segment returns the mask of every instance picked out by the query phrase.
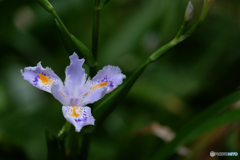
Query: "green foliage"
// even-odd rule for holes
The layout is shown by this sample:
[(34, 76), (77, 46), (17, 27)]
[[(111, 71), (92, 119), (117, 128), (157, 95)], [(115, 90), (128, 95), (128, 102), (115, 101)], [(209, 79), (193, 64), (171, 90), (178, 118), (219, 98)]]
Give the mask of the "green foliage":
[(93, 115), (95, 117), (98, 119), (98, 122), (101, 122), (107, 115), (111, 113), (111, 111), (115, 109), (115, 108), (125, 97), (127, 93), (128, 93), (132, 86), (141, 74), (145, 69), (149, 63), (151, 61), (146, 61), (139, 69), (134, 72), (131, 77), (130, 76), (126, 82), (125, 82), (111, 93), (112, 94), (107, 95), (103, 100), (100, 100), (100, 103), (94, 108)]
[[(82, 154), (83, 149), (88, 150), (89, 137), (85, 137), (83, 133), (73, 135), (74, 129), (70, 131), (69, 137), (65, 138), (70, 128), (66, 127), (60, 136), (61, 141), (55, 136), (64, 123), (60, 104), (52, 97), (33, 88), (23, 80), (18, 70), (26, 66), (33, 66), (41, 60), (44, 66), (50, 66), (60, 77), (64, 77), (64, 72), (60, 73), (69, 63), (68, 56), (74, 51), (86, 58), (90, 70), (91, 78), (96, 70), (96, 63), (91, 53), (95, 45), (91, 45), (92, 19), (92, 11), (97, 12), (101, 9), (99, 37), (99, 44), (98, 55), (98, 69), (107, 64), (119, 66), (128, 77), (119, 88), (94, 105), (93, 114), (96, 120), (96, 127), (84, 127), (85, 132), (92, 132), (91, 144), (89, 150), (89, 159), (93, 160), (106, 159), (149, 159), (157, 152), (155, 159), (163, 159), (170, 156), (174, 160), (184, 158), (175, 153), (177, 147), (184, 145), (189, 149), (196, 144), (193, 140), (203, 134), (208, 134), (210, 130), (239, 120), (239, 110), (224, 111), (224, 109), (238, 100), (240, 96), (238, 91), (224, 98), (224, 96), (234, 91), (238, 87), (240, 80), (238, 71), (240, 67), (239, 44), (238, 40), (240, 36), (238, 20), (239, 16), (239, 1), (214, 2), (207, 18), (206, 17), (211, 1), (207, 0), (197, 0), (192, 2), (194, 7), (194, 15), (189, 23), (182, 24), (187, 1), (164, 0), (120, 1), (101, 0), (94, 10), (92, 1), (63, 1), (51, 0), (53, 1), (38, 0), (41, 6), (34, 1), (23, 0), (13, 3), (9, 1), (0, 1), (0, 9), (1, 19), (0, 34), (1, 61), (0, 80), (0, 144), (5, 144), (0, 147), (1, 156), (17, 154), (24, 159), (43, 160), (49, 152), (48, 159), (62, 159), (67, 150), (69, 154), (69, 158), (87, 154)], [(177, 133), (175, 139), (167, 144), (153, 133), (145, 129), (153, 122), (167, 126)], [(238, 134), (230, 139), (226, 136), (222, 141), (221, 149), (225, 151), (233, 149), (231, 141), (237, 142)], [(201, 29), (188, 39), (185, 39), (199, 28), (203, 20), (205, 21)], [(4, 134), (15, 143), (5, 143)], [(46, 125), (54, 135), (49, 132), (43, 133)], [(63, 147), (65, 142), (70, 145), (69, 149)], [(205, 107), (218, 100), (220, 101), (209, 107)], [(205, 148), (212, 146), (210, 141)], [(201, 14), (202, 3), (205, 7)], [(50, 12), (55, 17), (53, 18), (46, 11)], [(47, 150), (44, 139), (47, 139)], [(185, 41), (177, 46), (175, 45), (184, 40)], [(77, 135), (82, 136), (80, 142)], [(174, 38), (179, 28), (179, 34)], [(86, 46), (92, 46), (91, 50)], [(150, 61), (156, 63), (150, 65)], [(170, 53), (164, 57), (165, 53)], [(145, 60), (151, 56), (150, 60)]]
[(69, 53), (70, 55), (74, 52), (76, 52), (81, 55), (86, 59), (87, 64), (91, 67), (95, 67), (96, 65), (96, 63), (92, 54), (86, 46), (69, 32), (56, 12), (48, 0), (38, 0), (38, 1), (45, 10), (49, 12), (54, 16), (58, 30), (59, 30), (60, 37), (63, 43), (63, 44)]
[(47, 158), (48, 160), (57, 159), (62, 160), (66, 159), (65, 156), (65, 151), (63, 145), (64, 144), (60, 144), (60, 141), (51, 133), (46, 129), (45, 131), (47, 146), (48, 154)]
[(60, 39), (61, 37), (62, 42), (69, 54), (72, 54), (74, 52), (81, 54), (83, 58), (86, 58), (86, 61), (89, 66), (94, 67), (96, 66), (96, 63), (91, 53), (87, 47), (80, 41), (78, 39), (68, 32), (66, 32), (64, 28), (61, 26), (57, 20), (55, 20), (56, 22), (57, 27), (59, 31)]
[(54, 9), (53, 8), (49, 1), (47, 0), (37, 0), (37, 1), (46, 11), (50, 12)]
[(204, 111), (198, 115), (192, 120), (183, 127), (181, 129), (177, 134), (173, 141), (168, 144), (164, 147), (160, 149), (154, 157), (153, 159), (156, 160), (160, 159), (163, 160), (167, 159), (174, 151), (181, 146), (182, 146), (189, 142), (194, 138), (205, 132), (209, 131), (212, 129), (231, 122), (238, 120), (240, 117), (239, 111), (233, 110), (234, 111), (229, 111), (220, 115), (217, 118), (216, 115), (220, 113), (225, 109), (239, 100), (240, 95), (240, 91), (238, 91), (234, 93), (224, 98), (223, 98), (216, 103), (209, 107)]

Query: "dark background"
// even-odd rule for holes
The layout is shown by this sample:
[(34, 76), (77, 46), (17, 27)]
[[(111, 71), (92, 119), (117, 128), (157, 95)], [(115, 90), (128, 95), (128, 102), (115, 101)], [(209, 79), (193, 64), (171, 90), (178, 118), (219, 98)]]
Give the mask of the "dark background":
[[(189, 120), (214, 102), (237, 89), (240, 83), (240, 0), (215, 0), (201, 28), (196, 33), (173, 49), (170, 53), (148, 67), (138, 80), (130, 91), (125, 100), (121, 102), (113, 112), (94, 133), (89, 155), (89, 160), (124, 159), (148, 160), (161, 147), (166, 143), (153, 133), (154, 129), (166, 130), (165, 128), (157, 125), (168, 126), (174, 133)], [(41, 60), (44, 67), (49, 66), (64, 80), (65, 67), (69, 64), (69, 55), (62, 44), (52, 15), (48, 13), (34, 0), (0, 0), (0, 159), (20, 159), (41, 160), (46, 158), (47, 152), (45, 138), (45, 127), (56, 135), (65, 122), (61, 109), (62, 105), (51, 95), (35, 88), (21, 77), (20, 69), (29, 66), (35, 66)], [(106, 65), (112, 65), (119, 66), (127, 77), (151, 55), (154, 51), (174, 38), (183, 20), (184, 14), (188, 1), (184, 0), (112, 0), (101, 10), (99, 49), (98, 59), (99, 69)], [(90, 48), (91, 44), (92, 14), (93, 10), (93, 0), (50, 0), (56, 11), (70, 32)], [(209, 157), (209, 151), (237, 151), (239, 147), (238, 133), (239, 124), (235, 123), (214, 130), (200, 137), (188, 145), (185, 154), (191, 159), (207, 159), (200, 156)], [(73, 144), (81, 143), (81, 133), (76, 133), (73, 126), (68, 138), (69, 154), (78, 154), (79, 148)], [(195, 9), (193, 18), (188, 27), (198, 20), (204, 0), (192, 0)], [(176, 154), (170, 159), (187, 159), (186, 157)], [(222, 157), (223, 160), (232, 157)]]

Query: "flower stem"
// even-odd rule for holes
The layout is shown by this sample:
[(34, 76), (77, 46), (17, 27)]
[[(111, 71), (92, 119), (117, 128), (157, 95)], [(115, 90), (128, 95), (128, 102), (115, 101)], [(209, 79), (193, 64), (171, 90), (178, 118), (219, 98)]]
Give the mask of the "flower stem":
[(184, 21), (179, 30), (175, 38), (178, 39), (183, 33), (186, 25), (186, 21)]
[(68, 30), (58, 15), (54, 9), (53, 7), (52, 9), (48, 11), (52, 14), (56, 22), (57, 26), (59, 30), (60, 37), (67, 51), (71, 54), (74, 52), (76, 52), (86, 59), (86, 61), (90, 68), (91, 67), (95, 68), (97, 64), (94, 57), (93, 58), (92, 52), (88, 49), (86, 45), (84, 44), (68, 31)]
[[(184, 32), (187, 23), (188, 22), (184, 21), (175, 37), (174, 36), (173, 40), (163, 46), (153, 53), (144, 64), (137, 69), (127, 81), (126, 81), (119, 87), (103, 100), (94, 108), (93, 112), (93, 116), (97, 119), (99, 124), (104, 121), (104, 120), (112, 111), (117, 105), (117, 104), (123, 100), (125, 96), (131, 88), (134, 83), (137, 79), (142, 73), (149, 64), (156, 61), (158, 59), (169, 52), (176, 45), (184, 40), (192, 34), (199, 29), (205, 18), (207, 14), (210, 4), (204, 4), (204, 6), (200, 17), (197, 23), (188, 30), (188, 31)], [(209, 3), (213, 1), (214, 0), (205, 0), (204, 3), (208, 2)]]
[(100, 15), (101, 7), (99, 7), (100, 0), (95, 0), (95, 3), (93, 17), (92, 32), (92, 53), (95, 59), (97, 59), (98, 48), (98, 44), (99, 30), (99, 19)]
[(184, 33), (185, 28), (186, 24), (186, 21), (184, 21), (179, 30), (177, 34), (173, 40), (163, 46), (152, 54), (149, 58), (149, 60), (153, 62), (164, 55), (175, 46), (179, 43), (186, 39), (188, 37), (199, 29), (203, 22), (206, 16), (210, 6), (205, 3), (204, 2), (204, 6), (199, 19), (196, 24), (189, 29), (189, 30)]
[(71, 127), (71, 122), (70, 124), (67, 120), (66, 122), (63, 126), (61, 130), (60, 130), (58, 134), (58, 138), (60, 141), (64, 140), (67, 135), (68, 134)]
[(70, 37), (71, 35), (67, 29), (62, 21), (58, 15), (55, 11), (54, 9), (50, 11), (52, 12), (51, 13), (53, 16), (58, 22), (64, 30)]
[(83, 138), (81, 149), (80, 153), (79, 160), (87, 160), (88, 159), (88, 155), (90, 144), (91, 137), (91, 133), (84, 133)]
[[(98, 46), (99, 30), (99, 20), (101, 7), (99, 7), (100, 0), (95, 0), (94, 9), (93, 17), (92, 32), (92, 48), (91, 48), (94, 59), (97, 61)], [(83, 138), (80, 155), (79, 159), (82, 160), (87, 160), (88, 158), (89, 146), (90, 148), (91, 133), (85, 133), (83, 136)], [(90, 67), (90, 76), (91, 78), (94, 77), (97, 72), (97, 66), (93, 67)], [(92, 108), (92, 105), (89, 106)]]
[[(138, 78), (151, 62), (149, 59), (143, 63), (127, 80), (127, 81), (120, 86), (116, 89), (109, 95), (98, 105), (93, 109), (93, 116), (97, 119), (97, 123), (98, 125), (102, 123), (105, 119), (113, 110), (117, 105), (118, 103), (122, 101), (122, 100), (126, 95), (129, 91), (135, 82)], [(115, 107), (109, 107), (108, 103), (109, 104), (113, 104), (111, 105)]]

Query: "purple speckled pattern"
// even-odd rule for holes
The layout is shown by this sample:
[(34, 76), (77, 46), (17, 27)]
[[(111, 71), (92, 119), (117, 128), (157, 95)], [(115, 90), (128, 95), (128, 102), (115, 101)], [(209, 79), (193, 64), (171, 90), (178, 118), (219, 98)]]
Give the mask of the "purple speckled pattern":
[(25, 67), (24, 70), (21, 70), (22, 75), (24, 78), (26, 80), (31, 84), (36, 87), (47, 92), (51, 93), (51, 86), (47, 85), (39, 85), (41, 84), (41, 80), (40, 79), (39, 74), (41, 74), (48, 77), (50, 79), (57, 83), (62, 83), (61, 79), (48, 67), (44, 68), (42, 66), (40, 61), (35, 67)]
[(112, 81), (108, 81), (110, 82), (109, 88), (112, 89), (114, 86)]
[(113, 66), (107, 65), (109, 66), (105, 66), (102, 70), (98, 71), (97, 75), (94, 77), (93, 77), (92, 81), (99, 82), (97, 83), (104, 82), (109, 82), (108, 89), (107, 88), (107, 93), (111, 92), (114, 89), (119, 85), (121, 84), (124, 78), (126, 78), (126, 76), (122, 74), (120, 68), (115, 66)]
[(77, 107), (79, 108), (77, 109), (82, 111), (82, 115), (81, 113), (77, 118), (74, 116), (72, 116), (72, 114), (71, 110), (72, 106), (63, 106), (62, 110), (63, 112), (63, 114), (66, 119), (67, 120), (72, 124), (74, 125), (77, 132), (81, 132), (79, 131), (81, 130), (83, 126), (90, 125), (94, 125), (94, 123), (95, 119), (93, 117), (91, 113), (91, 108), (87, 107), (88, 106), (82, 107)]
[(40, 78), (38, 74), (37, 77), (36, 75), (33, 81), (33, 83), (35, 86), (38, 85), (38, 79)]
[(98, 83), (105, 82), (109, 82), (109, 89), (112, 89), (114, 86), (113, 82), (109, 80), (109, 79), (107, 75), (101, 80), (97, 81)]
[(85, 122), (87, 121), (87, 117), (83, 117), (82, 119), (73, 119), (77, 122), (82, 122), (80, 121)]
[(47, 77), (51, 80), (56, 80), (54, 79), (50, 76), (44, 73), (39, 71), (35, 77), (34, 78), (33, 83), (36, 87), (38, 85), (39, 79), (40, 79), (39, 74), (41, 74)]

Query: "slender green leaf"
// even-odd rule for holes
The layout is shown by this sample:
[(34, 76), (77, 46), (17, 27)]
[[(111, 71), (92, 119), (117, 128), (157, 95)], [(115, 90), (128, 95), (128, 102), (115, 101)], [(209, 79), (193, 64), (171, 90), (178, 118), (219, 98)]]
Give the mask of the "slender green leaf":
[(66, 47), (66, 50), (70, 53), (68, 54), (73, 54), (73, 52), (76, 52), (81, 55), (86, 59), (87, 64), (91, 67), (95, 67), (97, 64), (95, 61), (93, 56), (89, 49), (79, 40), (75, 37), (69, 32), (60, 18), (49, 1), (47, 0), (37, 0), (39, 3), (46, 11), (51, 13), (55, 19), (57, 27), (59, 31), (60, 37), (64, 46)]
[(99, 123), (113, 110), (114, 110), (118, 103), (122, 101), (135, 82), (148, 65), (151, 62), (148, 60), (137, 70), (133, 73), (131, 77), (129, 77), (127, 81), (126, 81), (119, 87), (110, 94), (108, 95), (103, 99), (98, 104), (94, 109), (93, 112), (93, 116), (97, 119), (97, 123)]
[[(204, 125), (201, 127), (205, 128), (204, 124), (209, 122), (208, 121), (212, 118), (216, 117), (216, 115), (220, 113), (229, 106), (231, 105), (240, 99), (240, 90), (237, 91), (225, 97), (218, 101), (189, 122), (189, 123), (182, 127), (180, 131), (178, 132), (177, 133), (176, 137), (168, 144), (157, 152), (153, 158), (153, 160), (164, 160), (168, 158), (171, 154), (175, 152), (178, 147), (186, 144), (190, 140), (197, 135), (198, 135), (205, 130), (199, 132), (199, 126)], [(219, 122), (217, 121), (217, 119), (215, 123)]]
[(229, 111), (222, 114), (206, 122), (198, 127), (197, 128), (194, 132), (192, 132), (191, 136), (187, 137), (189, 138), (188, 142), (194, 138), (213, 129), (224, 125), (227, 124), (232, 123), (232, 122), (240, 120), (240, 109), (236, 109)]
[[(119, 25), (121, 25), (120, 30), (117, 30), (110, 36), (109, 41), (102, 46), (99, 53), (103, 53), (103, 54), (97, 58), (103, 63), (109, 63), (109, 61), (116, 64), (118, 60), (118, 59), (114, 57), (123, 56), (131, 51), (136, 44), (139, 40), (141, 36), (148, 28), (154, 24), (159, 23), (159, 22), (164, 15), (169, 11), (167, 8), (167, 1), (163, 0), (149, 0), (146, 4), (136, 9), (136, 12), (132, 13), (132, 15), (128, 17), (125, 17), (126, 23), (122, 24)], [(175, 12), (175, 5), (174, 5), (171, 11), (171, 12)], [(178, 3), (179, 2), (174, 2), (174, 4)]]
[(47, 159), (50, 160), (56, 159), (59, 160), (64, 160), (65, 158), (63, 146), (61, 145), (60, 144), (58, 139), (46, 129), (45, 132), (46, 139), (47, 143)]
[(66, 137), (68, 134), (71, 127), (71, 123), (67, 121), (66, 121), (61, 130), (59, 131), (58, 136), (59, 141), (63, 141)]
[(83, 56), (86, 60), (87, 64), (91, 67), (97, 66), (96, 65), (96, 63), (94, 59), (92, 54), (86, 46), (74, 36), (68, 32), (66, 32), (64, 28), (60, 25), (57, 19), (55, 19), (56, 23), (59, 33), (61, 39), (63, 44), (68, 52), (70, 53), (68, 54), (73, 54), (73, 52), (75, 52)]
[(64, 46), (69, 54), (73, 54), (72, 53), (77, 51), (77, 50), (76, 46), (72, 43), (70, 36), (65, 32), (64, 31), (64, 30), (59, 24), (57, 20), (55, 18), (55, 20), (58, 30), (60, 38)]
[(37, 0), (38, 2), (46, 11), (51, 12), (53, 9), (52, 5), (50, 4), (48, 0)]
[[(147, 66), (150, 63), (155, 61), (167, 53), (175, 46), (196, 31), (201, 25), (204, 19), (200, 19), (189, 31), (190, 31), (187, 36), (183, 35), (181, 35), (185, 27), (185, 23), (180, 27), (179, 31), (174, 39), (160, 48), (151, 55), (146, 63), (137, 70), (134, 73), (127, 81), (112, 93), (104, 98), (101, 102), (94, 110), (93, 114), (96, 119), (98, 119), (98, 121), (102, 121), (102, 118), (107, 116), (125, 96), (128, 92), (137, 79)], [(205, 12), (205, 8), (203, 8), (204, 15), (206, 15), (208, 10), (210, 6), (209, 6), (207, 10)], [(180, 38), (178, 37), (181, 36)]]

